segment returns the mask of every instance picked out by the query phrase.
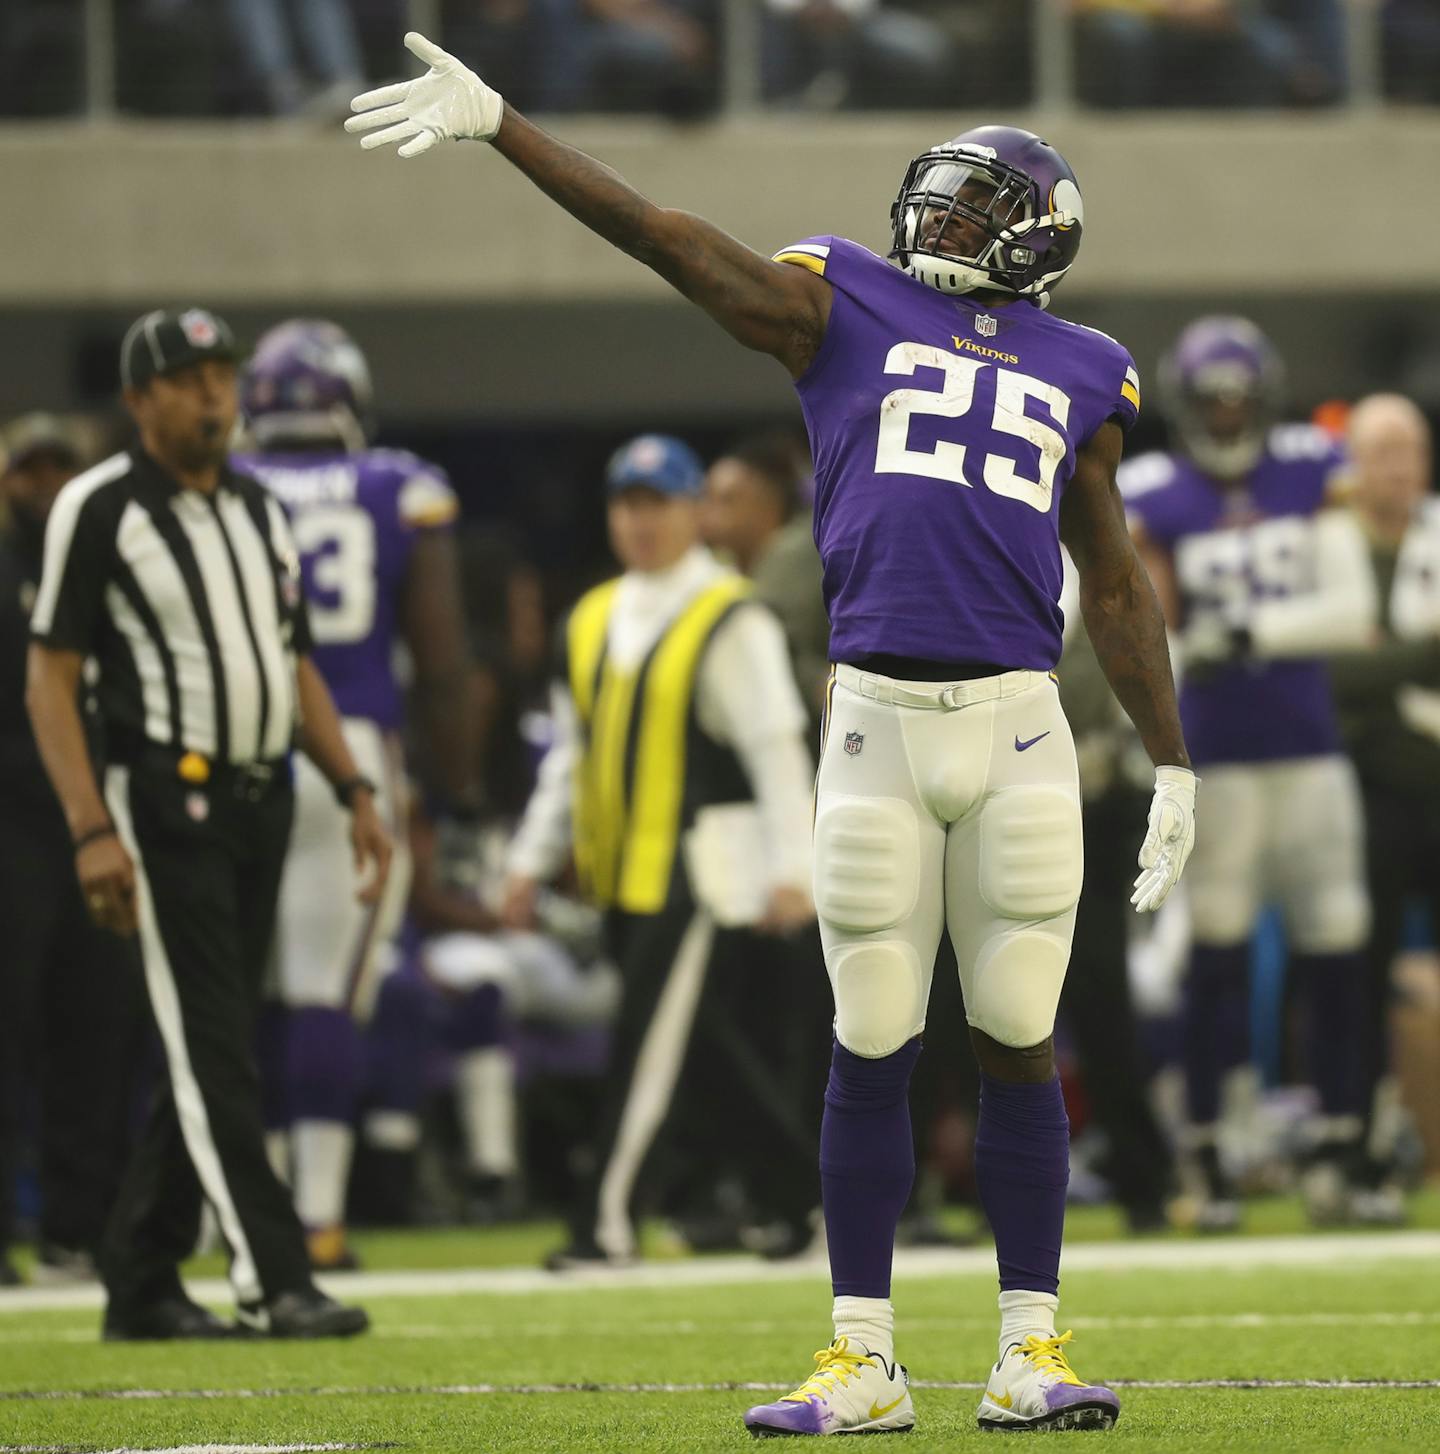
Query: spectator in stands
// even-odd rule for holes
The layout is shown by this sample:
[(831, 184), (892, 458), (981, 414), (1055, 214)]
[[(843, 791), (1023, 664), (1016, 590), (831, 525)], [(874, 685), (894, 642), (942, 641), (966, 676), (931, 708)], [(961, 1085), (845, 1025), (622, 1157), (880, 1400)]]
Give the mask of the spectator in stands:
[(83, 15), (81, 6), (44, 3), (40, 0), (7, 0), (0, 8), (0, 114), (11, 116), (59, 115), (79, 111), (84, 105)]
[(363, 84), (364, 70), (358, 36), (348, 0), (224, 0), (230, 26), (245, 63), (259, 87), (263, 110), (276, 115), (290, 115), (306, 110), (322, 115), (347, 113), (349, 97)]
[(676, 115), (691, 115), (714, 101), (714, 43), (705, 0), (527, 0), (532, 14), (532, 96), (535, 109), (552, 112), (657, 110)]
[(808, 484), (809, 452), (788, 434), (779, 431), (743, 440), (711, 465), (705, 480), (704, 531), (707, 544), (730, 555), (740, 572), (753, 580), (758, 598), (772, 609), (784, 627), (802, 697), (817, 724), (823, 705), (829, 669), (829, 629), (821, 586), (821, 568), (808, 511), (802, 504), (802, 485)]
[(1372, 1094), (1372, 1123), (1366, 1145), (1368, 1163), (1355, 1210), (1363, 1221), (1399, 1221), (1403, 1209), (1393, 1177), (1393, 1121), (1381, 1111), (1391, 1098), (1384, 1087), (1391, 1068), (1388, 1039), (1391, 967), (1402, 941), (1405, 914), (1411, 897), (1422, 896), (1440, 930), (1440, 503), (1431, 494), (1432, 453), (1430, 428), (1414, 403), (1400, 395), (1375, 395), (1359, 403), (1349, 419), (1348, 442), (1353, 471), (1353, 506), (1366, 534), (1380, 611), (1379, 639), (1367, 647), (1333, 656), (1330, 662), (1344, 734), (1359, 775), (1366, 812), (1369, 885), (1373, 908), (1369, 950), (1368, 1079)]
[(1440, 6), (1433, 0), (1387, 0), (1381, 15), (1385, 94), (1389, 100), (1440, 105)]
[(809, 109), (911, 107), (953, 104), (958, 93), (952, 46), (946, 32), (925, 18), (881, 0), (767, 0), (762, 55), (762, 92), (767, 102)]
[(1087, 104), (1109, 108), (1152, 106), (1203, 107), (1258, 107), (1320, 104), (1336, 100), (1343, 85), (1343, 17), (1338, 0), (1173, 0), (1073, 0), (1078, 15), (1077, 90)]

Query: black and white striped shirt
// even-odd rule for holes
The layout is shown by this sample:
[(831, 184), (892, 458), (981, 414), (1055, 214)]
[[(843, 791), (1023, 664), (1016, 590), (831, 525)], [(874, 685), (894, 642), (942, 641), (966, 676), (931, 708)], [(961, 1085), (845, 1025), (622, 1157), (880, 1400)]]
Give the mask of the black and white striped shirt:
[(213, 494), (183, 488), (138, 446), (76, 477), (61, 490), (47, 523), (43, 573), (31, 620), (32, 638), (48, 646), (93, 657), (99, 668), (98, 699), (109, 737), (123, 757), (127, 744), (148, 741), (222, 762), (245, 763), (282, 757), (291, 747), (297, 716), (295, 659), (311, 649), (296, 552), (283, 509), (259, 483), (224, 467)]

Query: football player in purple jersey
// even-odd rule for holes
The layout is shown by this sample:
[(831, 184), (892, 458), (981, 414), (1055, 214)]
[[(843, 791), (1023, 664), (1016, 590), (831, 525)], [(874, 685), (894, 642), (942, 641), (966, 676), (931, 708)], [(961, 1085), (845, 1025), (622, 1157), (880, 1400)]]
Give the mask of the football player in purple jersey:
[(1202, 808), (1225, 832), (1201, 839), (1187, 880), (1194, 938), (1187, 984), (1185, 1065), (1193, 1168), (1201, 1190), (1198, 1223), (1209, 1231), (1237, 1225), (1239, 1204), (1217, 1140), (1225, 1073), (1248, 1062), (1249, 945), (1261, 907), (1273, 901), (1283, 910), (1292, 965), (1311, 1005), (1308, 1065), (1321, 1101), (1303, 1181), (1312, 1218), (1335, 1221), (1345, 1215), (1363, 1108), (1363, 950), (1370, 915), (1364, 873), (1362, 812), (1353, 768), (1342, 752), (1330, 680), (1321, 653), (1368, 642), (1375, 619), (1374, 592), (1362, 537), (1348, 512), (1323, 508), (1341, 456), (1329, 436), (1308, 424), (1276, 424), (1282, 389), (1281, 362), (1267, 339), (1246, 319), (1209, 316), (1189, 325), (1166, 360), (1162, 374), (1178, 449), (1136, 457), (1120, 470), (1120, 484), (1142, 553), (1181, 644), (1181, 710), (1187, 741), (1204, 778)]
[(834, 1294), (834, 1338), (794, 1393), (745, 1414), (752, 1432), (809, 1435), (909, 1429), (915, 1421), (906, 1372), (895, 1360), (890, 1286), (894, 1232), (915, 1172), (907, 1099), (940, 935), (949, 928), (983, 1080), (975, 1162), (983, 1201), (996, 1237), (1001, 1289), (999, 1353), (978, 1412), (984, 1428), (1108, 1428), (1119, 1414), (1116, 1395), (1075, 1375), (1055, 1323), (1069, 1130), (1051, 1040), (1083, 870), (1075, 751), (1051, 678), (1060, 650), (1061, 537), (1078, 563), (1084, 619), (1110, 682), (1158, 768), (1134, 903), (1153, 910), (1173, 888), (1192, 846), (1194, 786), (1175, 701), (1162, 613), (1127, 531), (1114, 474), (1140, 400), (1131, 357), (1113, 339), (1048, 315), (1044, 306), (1076, 256), (1084, 224), (1081, 193), (1068, 163), (1039, 137), (1007, 127), (979, 127), (913, 161), (892, 211), (894, 264), (841, 237), (815, 236), (766, 259), (697, 216), (654, 205), (605, 166), (534, 127), (456, 59), (413, 32), (406, 42), (428, 73), (357, 98), (348, 128), (413, 158), (443, 139), (485, 139), (579, 221), (656, 271), (746, 346), (775, 356), (796, 380), (816, 466), (815, 520), (835, 665), (816, 799), (813, 888), (836, 1005), (835, 1042), (822, 1131), (822, 1189)]
[(278, 1118), (288, 1127), (288, 1155), (297, 1211), (308, 1232), (312, 1262), (319, 1268), (355, 1265), (345, 1240), (344, 1205), (362, 1067), (358, 1023), (367, 1017), (402, 911), (410, 877), (399, 846), (404, 844), (404, 782), (399, 742), (405, 702), (395, 671), (397, 643), (408, 649), (431, 778), (439, 792), (462, 797), (469, 792), (475, 756), (464, 684), (468, 663), (453, 535), (459, 505), (442, 471), (407, 452), (367, 446), (371, 388), (366, 360), (347, 333), (331, 322), (291, 319), (262, 336), (243, 378), (243, 405), (254, 448), (235, 462), (277, 494), (290, 516), (311, 611), (316, 663), (334, 695), (350, 751), (377, 789), (376, 804), (397, 845), (397, 859), (383, 902), (366, 908), (338, 889), (350, 871), (334, 821), (343, 811), (309, 764), (297, 763), (297, 813), (280, 897), (272, 990), (283, 1009), (269, 1055), (276, 1063)]

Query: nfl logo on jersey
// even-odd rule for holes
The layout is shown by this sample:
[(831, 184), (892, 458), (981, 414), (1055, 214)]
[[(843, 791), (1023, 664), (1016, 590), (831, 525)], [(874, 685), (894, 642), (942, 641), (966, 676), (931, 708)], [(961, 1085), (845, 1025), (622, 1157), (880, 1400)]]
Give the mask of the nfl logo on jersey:
[(844, 750), (848, 755), (855, 756), (862, 751), (864, 740), (864, 733), (852, 731), (846, 733), (843, 744)]
[(980, 314), (976, 316), (974, 325), (976, 333), (983, 337), (992, 337), (996, 336), (998, 325), (997, 319), (990, 315)]

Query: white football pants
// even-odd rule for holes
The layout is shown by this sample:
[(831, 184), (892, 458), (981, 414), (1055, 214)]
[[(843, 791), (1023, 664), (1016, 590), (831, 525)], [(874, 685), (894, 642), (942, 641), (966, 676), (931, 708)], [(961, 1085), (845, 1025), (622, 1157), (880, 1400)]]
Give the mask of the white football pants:
[(1369, 933), (1369, 903), (1365, 877), (1363, 811), (1355, 773), (1348, 758), (1336, 755), (1253, 764), (1222, 764), (1200, 768), (1196, 818), (1203, 824), (1185, 874), (1195, 941), (1221, 947), (1248, 940), (1262, 906), (1274, 903), (1283, 911), (1289, 943), (1297, 952), (1313, 954), (1342, 953), (1359, 950)]
[(349, 816), (318, 769), (299, 753), (295, 758), (296, 815), (281, 888), (273, 960), (271, 993), (287, 1005), (350, 1009), (360, 1020), (368, 1017), (379, 981), (380, 952), (399, 930), (409, 887), (410, 869), (404, 818), (405, 787), (398, 740), (367, 719), (345, 718), (341, 726), (359, 771), (377, 784), (376, 809), (396, 848), (387, 885), (379, 905), (367, 906), (356, 902), (357, 881), (349, 835)]
[(853, 1053), (875, 1059), (893, 1053), (923, 1029), (940, 935), (947, 926), (957, 958), (968, 1022), (1003, 1045), (1028, 1048), (1051, 1034), (1068, 960), (1084, 867), (1075, 747), (1052, 678), (1028, 671), (955, 683), (901, 682), (841, 665), (835, 669), (817, 785), (813, 890), (835, 999), (837, 1040)]

